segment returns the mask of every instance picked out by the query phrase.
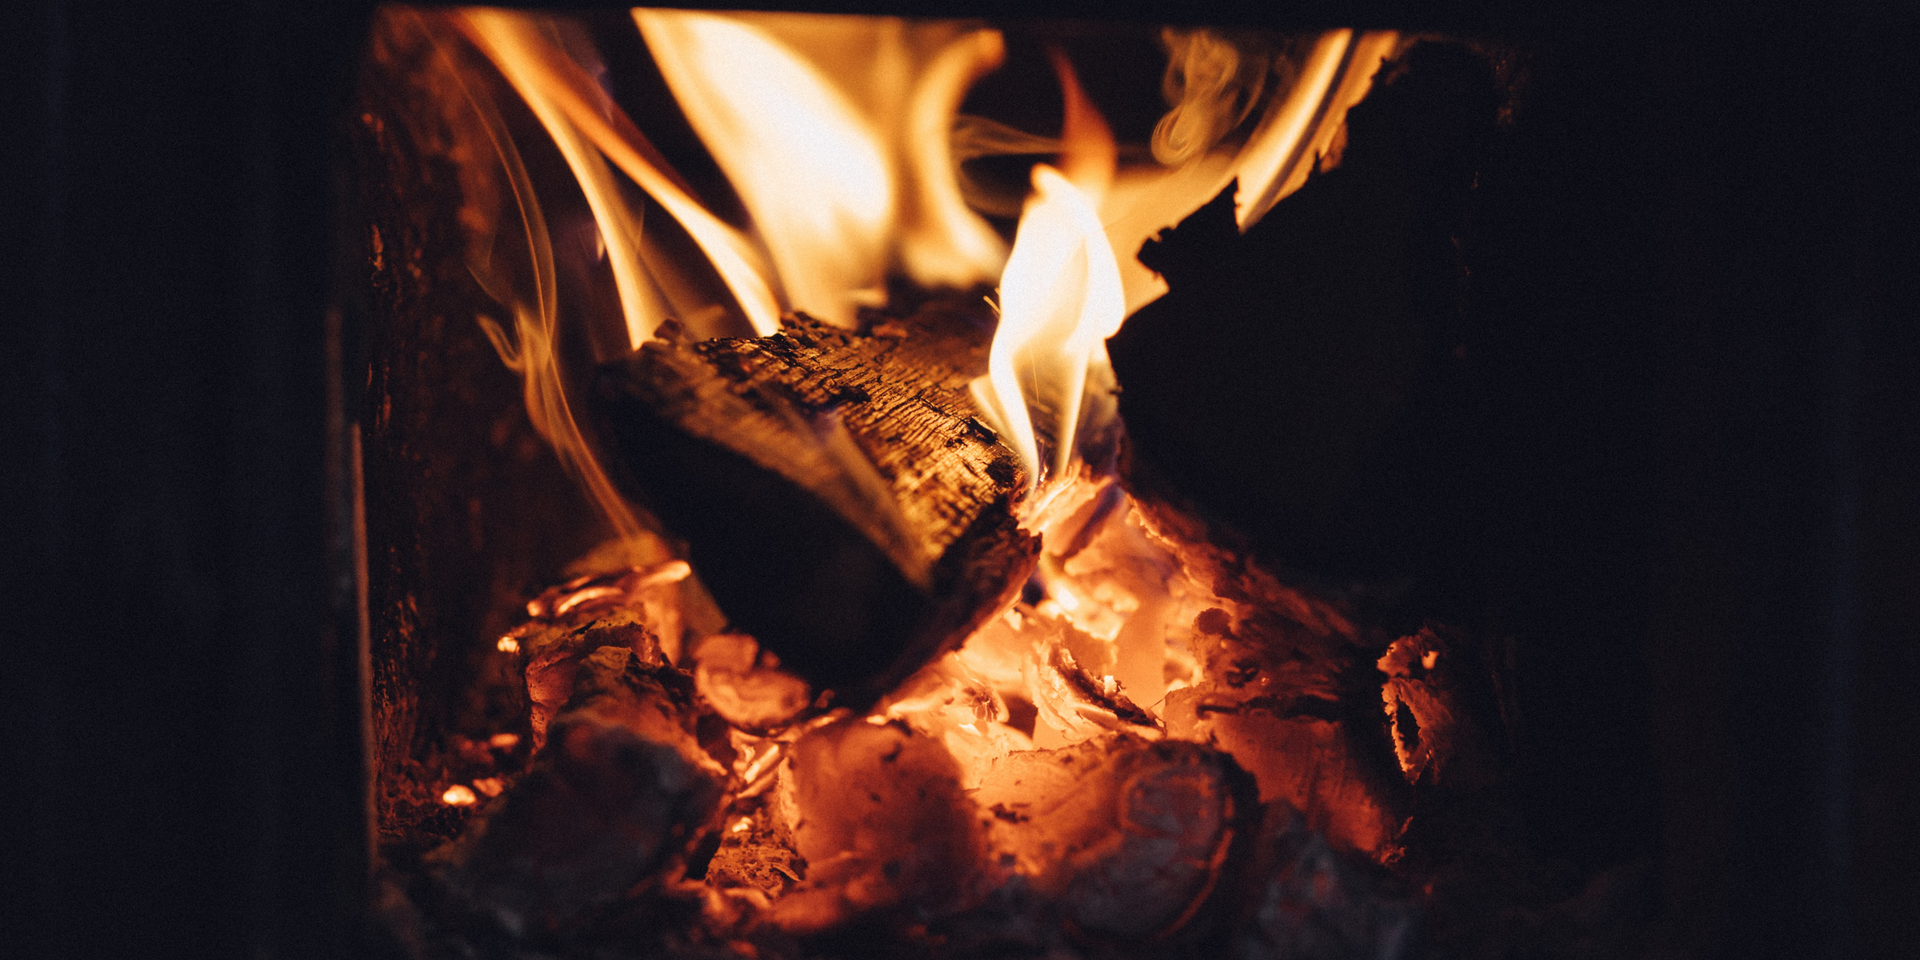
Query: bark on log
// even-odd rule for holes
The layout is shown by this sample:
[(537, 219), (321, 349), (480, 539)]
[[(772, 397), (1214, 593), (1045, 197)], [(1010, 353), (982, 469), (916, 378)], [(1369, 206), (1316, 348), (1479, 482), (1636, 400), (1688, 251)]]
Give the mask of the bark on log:
[(1038, 543), (1018, 530), (1011, 510), (1024, 483), (1016, 458), (977, 417), (965, 385), (984, 369), (987, 335), (983, 326), (955, 308), (935, 304), (865, 335), (842, 331), (796, 315), (774, 337), (693, 342), (675, 327), (603, 373), (599, 389), (601, 426), (623, 485), (687, 543), (687, 556), (735, 628), (753, 636), (834, 705), (863, 708), (935, 656), (960, 642), (983, 618), (1009, 601), (1031, 571)]

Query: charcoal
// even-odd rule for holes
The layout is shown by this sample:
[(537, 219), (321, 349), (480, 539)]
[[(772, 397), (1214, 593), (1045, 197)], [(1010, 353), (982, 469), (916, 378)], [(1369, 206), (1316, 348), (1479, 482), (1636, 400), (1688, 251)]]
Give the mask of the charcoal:
[(702, 749), (694, 731), (700, 714), (687, 677), (671, 667), (648, 664), (629, 647), (606, 645), (579, 662), (572, 699), (550, 727), (548, 741), (529, 771), (475, 818), (461, 838), (429, 856), (436, 880), (448, 895), (516, 937), (564, 932), (640, 887), (672, 880), (689, 852), (716, 828), (727, 794), (728, 772)]

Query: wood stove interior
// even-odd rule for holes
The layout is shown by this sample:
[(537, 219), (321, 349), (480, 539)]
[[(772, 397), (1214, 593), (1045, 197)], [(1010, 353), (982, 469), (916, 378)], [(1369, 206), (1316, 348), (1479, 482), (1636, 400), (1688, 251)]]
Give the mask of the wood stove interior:
[[(1895, 257), (1911, 243), (1911, 190), (1895, 187), (1891, 126), (1911, 108), (1867, 51), (1897, 49), (1902, 34), (1836, 21), (1800, 36), (1749, 23), (1724, 45), (1591, 19), (1578, 28), (1478, 14), (1432, 18), (1440, 37), (1369, 112), (1377, 140), (1351, 130), (1348, 159), (1281, 205), (1267, 230), (1224, 245), (1204, 212), (1149, 253), (1176, 293), (1131, 321), (1112, 351), (1143, 483), (1171, 490), (1245, 533), (1254, 551), (1296, 582), (1342, 594), (1390, 633), (1433, 619), (1493, 640), (1484, 657), (1505, 667), (1511, 817), (1529, 854), (1560, 867), (1569, 910), (1601, 908), (1579, 888), (1596, 876), (1605, 906), (1645, 921), (1630, 951), (1897, 955), (1892, 906), (1911, 898), (1911, 754), (1876, 746), (1913, 741), (1896, 678), (1911, 661), (1912, 447), (1911, 332), (1893, 319)], [(526, 425), (518, 382), (458, 312), (424, 311), (414, 331), (379, 326), (369, 291), (327, 287), (317, 263), (354, 278), (384, 269), (349, 216), (288, 228), (289, 213), (315, 213), (362, 22), (329, 20), (332, 62), (296, 79), (290, 27), (173, 32), (250, 51), (222, 68), (138, 54), (109, 63), (136, 25), (47, 17), (31, 59), (59, 90), (35, 138), (56, 159), (145, 108), (206, 133), (190, 146), (163, 140), (151, 162), (182, 175), (172, 189), (142, 195), (114, 182), (115, 162), (34, 165), (48, 247), (39, 295), (52, 321), (35, 369), (69, 369), (82, 341), (107, 343), (82, 379), (116, 403), (77, 406), (47, 378), (22, 382), (19, 408), (116, 440), (113, 458), (169, 480), (138, 499), (108, 485), (104, 448), (39, 437), (30, 449), (60, 453), (19, 502), (38, 551), (18, 578), (61, 614), (26, 631), (22, 676), (34, 690), (96, 689), (89, 713), (36, 694), (29, 761), (33, 935), (53, 944), (118, 944), (142, 931), (218, 953), (243, 943), (358, 952), (357, 852), (361, 807), (349, 781), (359, 766), (352, 609), (320, 591), (351, 567), (347, 421), (375, 424), (376, 398), (435, 438), (432, 451), (363, 446), (369, 546), (417, 548), (413, 558), (368, 555), (372, 682), (437, 689), (410, 707), (445, 729), (494, 659), (446, 655), (511, 623), (528, 590), (595, 544), (591, 511)], [(187, 242), (161, 253), (69, 213), (109, 202), (162, 215), (197, 201), (216, 223), (155, 215), (183, 239), (241, 228), (277, 239), (248, 254), (252, 295), (211, 299), (230, 282)], [(181, 667), (164, 698), (129, 678), (81, 678), (83, 663), (46, 637), (115, 637), (133, 623), (197, 661), (241, 663), (233, 684)], [(89, 548), (118, 522), (153, 570), (198, 570), (167, 547), (219, 542), (223, 585), (201, 594), (100, 570)], [(221, 471), (267, 469), (290, 452), (332, 465), (237, 506)], [(183, 99), (136, 87), (185, 77), (210, 90), (229, 75), (272, 78), (261, 103)], [(219, 415), (183, 429), (152, 404), (210, 357), (220, 389), (186, 394)], [(111, 328), (142, 298), (215, 346), (189, 359), (172, 339)], [(139, 829), (102, 796), (141, 773), (171, 785)], [(231, 163), (269, 172), (253, 205), (217, 200)], [(77, 744), (143, 743), (139, 765), (110, 754), (93, 774), (73, 768)], [(135, 265), (113, 276), (72, 251), (98, 238)], [(463, 813), (423, 798), (419, 825), (451, 835)], [(250, 454), (219, 454), (240, 423), (268, 441)], [(202, 814), (236, 799), (255, 814), (235, 825)], [(325, 446), (329, 379), (346, 419)], [(1207, 292), (1243, 283), (1261, 291), (1236, 305)], [(130, 735), (151, 727), (186, 737), (186, 747)], [(40, 509), (56, 502), (109, 505), (98, 514)], [(262, 121), (243, 136), (220, 127), (230, 115)], [(206, 276), (191, 293), (160, 282), (172, 275)], [(513, 490), (511, 511), (487, 505), (496, 490)], [(232, 411), (265, 396), (258, 422)], [(391, 630), (410, 600), (416, 630)], [(231, 156), (194, 171), (219, 143)], [(1115, 64), (1110, 83), (1143, 82)], [(186, 711), (175, 695), (223, 709)], [(317, 504), (341, 505), (329, 530)], [(128, 869), (98, 872), (110, 852)]]

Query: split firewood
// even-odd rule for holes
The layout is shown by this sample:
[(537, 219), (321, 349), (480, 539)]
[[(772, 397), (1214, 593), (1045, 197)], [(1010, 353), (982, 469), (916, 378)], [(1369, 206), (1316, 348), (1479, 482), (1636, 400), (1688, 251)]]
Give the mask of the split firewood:
[(1015, 525), (1013, 506), (1024, 484), (1018, 460), (977, 417), (966, 387), (985, 367), (988, 328), (955, 308), (936, 304), (860, 335), (794, 315), (774, 337), (694, 342), (674, 324), (627, 359), (604, 369), (599, 388), (601, 428), (622, 483), (686, 543), (687, 556), (736, 632), (751, 635), (787, 671), (810, 684), (815, 706), (868, 707), (913, 671), (963, 640), (983, 619), (1007, 604), (1031, 571), (1038, 544)]
[(1152, 742), (1130, 734), (1117, 734), (1059, 749), (1012, 754), (996, 762), (972, 797), (992, 818), (992, 846), (1036, 892), (1050, 901), (1072, 931), (1097, 941), (1135, 943), (1165, 939), (1187, 927), (1205, 908), (1226, 870), (1237, 839), (1245, 837), (1258, 818), (1253, 785), (1232, 759), (1202, 744), (1172, 741)]
[(571, 678), (572, 693), (565, 710), (549, 724), (547, 742), (528, 772), (483, 811), (459, 839), (429, 856), (435, 877), (451, 898), (488, 917), (513, 936), (559, 932), (630, 894), (640, 885), (672, 879), (690, 851), (717, 828), (727, 795), (728, 773), (701, 745), (696, 732), (700, 711), (689, 678), (671, 666), (621, 645), (600, 647), (579, 660)]

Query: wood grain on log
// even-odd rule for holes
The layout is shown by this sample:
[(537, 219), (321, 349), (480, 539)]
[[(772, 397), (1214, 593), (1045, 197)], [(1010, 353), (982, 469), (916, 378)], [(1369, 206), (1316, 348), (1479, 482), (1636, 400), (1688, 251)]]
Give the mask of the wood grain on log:
[(736, 629), (752, 635), (836, 706), (865, 707), (936, 655), (958, 644), (982, 619), (1007, 603), (1030, 573), (1038, 543), (1017, 528), (1012, 509), (1025, 482), (1015, 457), (976, 416), (965, 385), (984, 369), (987, 332), (961, 311), (935, 304), (865, 335), (842, 331), (796, 315), (773, 337), (693, 342), (671, 324), (634, 355), (605, 369), (599, 391), (602, 428), (625, 487), (686, 542), (688, 557)]

